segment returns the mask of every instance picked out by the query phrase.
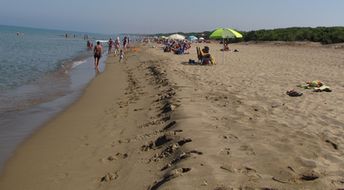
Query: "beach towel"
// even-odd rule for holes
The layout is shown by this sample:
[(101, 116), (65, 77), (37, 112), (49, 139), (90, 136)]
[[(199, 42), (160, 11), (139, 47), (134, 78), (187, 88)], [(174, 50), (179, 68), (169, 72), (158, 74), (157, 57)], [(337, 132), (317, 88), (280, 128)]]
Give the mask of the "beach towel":
[(330, 87), (325, 85), (323, 85), (320, 87), (313, 88), (315, 89), (312, 91), (317, 92), (324, 92), (322, 91), (327, 92), (331, 92), (332, 91)]
[(303, 84), (298, 85), (298, 87), (299, 87), (307, 89), (318, 87), (320, 87), (324, 84), (322, 82), (318, 80), (313, 80), (315, 81), (310, 81), (306, 82)]
[(321, 92), (325, 91), (326, 92), (330, 92), (332, 91), (330, 87), (325, 85), (324, 84), (324, 83), (319, 80), (315, 80), (313, 81), (309, 81), (303, 84), (297, 85), (297, 87), (298, 87), (306, 89), (313, 89), (314, 92)]

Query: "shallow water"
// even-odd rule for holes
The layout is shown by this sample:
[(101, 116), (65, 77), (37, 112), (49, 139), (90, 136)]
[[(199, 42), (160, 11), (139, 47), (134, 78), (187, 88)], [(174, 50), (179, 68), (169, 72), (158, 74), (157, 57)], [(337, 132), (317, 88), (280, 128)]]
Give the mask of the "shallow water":
[[(83, 38), (83, 33), (26, 28), (5, 26), (0, 26), (0, 131), (0, 169), (14, 151), (17, 145), (30, 136), (36, 129), (71, 103), (81, 94), (82, 90), (90, 80), (98, 74), (94, 69), (93, 63), (92, 52), (86, 49), (86, 42)], [(97, 34), (88, 34), (93, 39), (107, 39), (108, 36)], [(101, 73), (104, 69), (104, 61), (107, 56), (103, 56), (101, 66)], [(65, 38), (64, 33), (68, 33), (72, 37)]]

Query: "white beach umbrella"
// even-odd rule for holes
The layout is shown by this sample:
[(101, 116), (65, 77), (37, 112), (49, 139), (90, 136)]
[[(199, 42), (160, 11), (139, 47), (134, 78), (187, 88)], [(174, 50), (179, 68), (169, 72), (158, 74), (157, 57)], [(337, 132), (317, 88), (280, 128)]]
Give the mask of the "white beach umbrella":
[(185, 36), (178, 34), (173, 34), (168, 37), (169, 39), (178, 40), (184, 40), (185, 38)]

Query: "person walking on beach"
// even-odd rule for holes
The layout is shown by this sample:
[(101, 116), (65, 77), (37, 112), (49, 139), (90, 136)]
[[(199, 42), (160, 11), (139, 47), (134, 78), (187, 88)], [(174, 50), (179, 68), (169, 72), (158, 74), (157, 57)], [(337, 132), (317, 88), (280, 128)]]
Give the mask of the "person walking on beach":
[(123, 40), (123, 50), (125, 51), (127, 48), (128, 42), (128, 38), (126, 35)]
[(113, 46), (113, 41), (111, 37), (108, 42), (108, 54), (110, 54)]
[(120, 49), (120, 39), (121, 38), (117, 37), (114, 43), (115, 43), (115, 53), (114, 51), (115, 55), (116, 57), (118, 52), (119, 54)]
[(99, 61), (101, 57), (102, 53), (102, 47), (99, 41), (97, 41), (97, 44), (94, 48), (94, 61), (95, 69), (99, 70)]

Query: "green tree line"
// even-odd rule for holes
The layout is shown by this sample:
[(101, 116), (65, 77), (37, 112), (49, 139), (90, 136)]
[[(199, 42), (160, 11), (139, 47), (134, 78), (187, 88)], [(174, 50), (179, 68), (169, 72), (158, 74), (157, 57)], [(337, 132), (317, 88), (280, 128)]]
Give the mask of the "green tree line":
[(320, 42), (324, 44), (340, 43), (344, 43), (344, 27), (318, 27), (314, 28), (306, 27), (294, 27), (290, 28), (275, 29), (267, 30), (259, 30), (246, 32), (242, 32), (244, 41), (305, 41)]
[[(243, 34), (243, 39), (231, 39), (230, 42), (253, 41), (304, 41), (319, 42), (325, 44), (340, 43), (344, 43), (344, 27), (318, 27), (314, 28), (308, 27), (290, 27), (292, 28), (287, 28), (271, 29), (267, 30), (265, 29), (261, 30), (247, 31), (249, 32), (243, 31), (238, 31)], [(207, 39), (213, 31), (205, 31), (203, 32), (191, 32), (187, 33), (183, 32), (177, 32), (180, 34), (187, 36), (193, 35), (197, 37), (203, 37)], [(154, 35), (160, 36), (164, 35), (167, 36), (173, 33), (156, 34)]]

